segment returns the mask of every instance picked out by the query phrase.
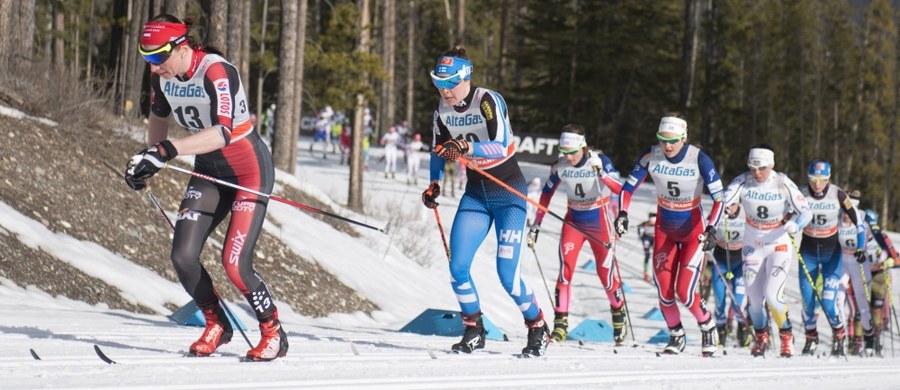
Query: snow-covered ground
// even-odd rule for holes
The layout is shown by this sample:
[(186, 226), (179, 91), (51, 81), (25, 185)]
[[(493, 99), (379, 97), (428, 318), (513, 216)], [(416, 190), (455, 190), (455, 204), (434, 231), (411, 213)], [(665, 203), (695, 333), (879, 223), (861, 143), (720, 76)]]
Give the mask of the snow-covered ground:
[[(508, 335), (509, 341), (488, 340), (486, 349), (469, 356), (448, 354), (457, 337), (427, 336), (397, 331), (426, 309), (459, 310), (449, 285), (442, 245), (432, 212), (421, 205), (420, 196), (427, 180), (427, 157), (423, 159), (418, 187), (406, 185), (406, 173), (398, 173), (396, 179), (385, 179), (379, 162), (380, 150), (373, 147), (369, 172), (365, 173), (364, 196), (369, 217), (341, 209), (341, 214), (380, 228), (392, 220), (390, 235), (360, 228), (361, 238), (352, 238), (292, 207), (271, 201), (267, 230), (279, 236), (302, 256), (317, 262), (383, 309), (370, 316), (359, 313), (316, 318), (299, 316), (282, 303), (280, 313), (291, 344), (288, 357), (267, 363), (240, 363), (239, 358), (250, 348), (239, 333), (212, 358), (181, 357), (201, 328), (178, 325), (164, 315), (141, 315), (49, 296), (41, 291), (0, 278), (0, 388), (145, 388), (149, 389), (298, 388), (601, 388), (818, 388), (897, 388), (899, 359), (892, 357), (892, 342), (885, 337), (885, 359), (806, 357), (753, 359), (748, 350), (730, 347), (715, 358), (700, 358), (699, 331), (689, 312), (681, 311), (688, 334), (688, 347), (682, 356), (656, 357), (661, 345), (646, 342), (666, 326), (663, 321), (641, 318), (658, 304), (654, 286), (641, 280), (643, 255), (634, 227), (617, 247), (623, 279), (631, 290), (627, 297), (634, 329), (627, 346), (615, 347), (610, 343), (572, 342), (551, 345), (545, 358), (516, 359), (526, 340), (521, 315), (499, 284), (493, 259), (496, 242), (492, 234), (483, 243), (472, 270), (487, 317)], [(167, 300), (190, 301), (178, 284), (167, 281), (90, 242), (81, 241), (45, 230), (43, 226), (0, 202), (0, 234), (16, 233), (20, 239), (120, 288), (129, 299), (159, 310)], [(306, 138), (301, 141), (297, 175), (279, 175), (335, 206), (346, 202), (348, 167), (337, 165), (338, 155), (310, 155)], [(522, 258), (523, 276), (535, 292), (548, 319), (553, 317), (545, 282), (552, 292), (558, 267), (556, 247), (560, 222), (547, 217), (534, 255), (528, 250)], [(609, 306), (595, 272), (580, 267), (593, 257), (585, 247), (573, 283), (570, 330), (586, 319), (610, 321)], [(630, 212), (633, 226), (642, 221), (653, 206), (652, 185), (643, 185)], [(245, 301), (229, 303), (242, 321), (250, 326), (247, 336), (254, 345), (259, 335)], [(439, 210), (448, 235), (457, 203), (455, 199), (443, 196)], [(795, 268), (787, 293), (795, 325), (800, 318)], [(526, 178), (547, 177), (547, 166), (523, 164)], [(106, 365), (93, 353), (95, 344), (119, 364)], [(564, 194), (557, 194), (550, 208), (561, 215), (565, 210)], [(822, 338), (831, 339), (823, 317), (818, 326)], [(797, 349), (802, 345), (802, 331), (795, 326)], [(42, 359), (34, 360), (30, 348)]]

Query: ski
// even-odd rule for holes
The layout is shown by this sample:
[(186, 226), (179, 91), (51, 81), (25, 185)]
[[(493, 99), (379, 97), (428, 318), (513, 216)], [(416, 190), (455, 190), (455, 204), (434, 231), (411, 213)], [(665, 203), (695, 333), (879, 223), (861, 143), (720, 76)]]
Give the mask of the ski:
[(108, 364), (118, 364), (117, 362), (112, 360), (102, 352), (98, 345), (94, 344), (94, 350), (98, 357), (103, 361)]
[(34, 350), (35, 349), (29, 349), (31, 355), (34, 359), (35, 360), (42, 360), (39, 356)]

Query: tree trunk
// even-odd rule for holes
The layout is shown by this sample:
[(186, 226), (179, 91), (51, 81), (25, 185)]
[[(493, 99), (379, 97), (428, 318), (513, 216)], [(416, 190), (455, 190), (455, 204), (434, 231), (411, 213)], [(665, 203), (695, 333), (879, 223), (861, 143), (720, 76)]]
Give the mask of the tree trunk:
[[(298, 14), (295, 71), (294, 89), (295, 93), (293, 110), (294, 114), (294, 121), (291, 127), (291, 141), (294, 146), (299, 139), (300, 125), (302, 122), (302, 110), (304, 78), (305, 43), (307, 19), (308, 2), (305, 0), (301, 0), (299, 6)], [(291, 149), (291, 160), (296, 166), (297, 156), (297, 146)]]
[[(357, 94), (352, 137), (352, 146), (350, 180), (348, 192), (348, 207), (353, 210), (359, 212), (364, 212), (364, 207), (362, 194), (363, 192), (363, 170), (361, 149), (363, 136), (369, 136), (363, 134), (363, 120), (364, 110), (367, 103), (363, 94)], [(360, 22), (360, 37), (358, 49), (360, 53), (369, 53), (370, 27), (370, 17), (369, 0), (360, 0), (360, 7), (361, 11)], [(369, 76), (364, 73), (361, 77), (365, 80)]]
[(687, 108), (691, 107), (692, 90), (694, 82), (695, 74), (699, 35), (699, 18), (697, 10), (696, 0), (684, 0), (685, 5), (684, 16), (685, 24), (682, 49), (683, 51), (683, 72), (680, 91), (680, 107)]
[(574, 115), (575, 99), (575, 87), (577, 80), (576, 76), (577, 68), (577, 63), (579, 28), (578, 17), (579, 19), (579, 0), (572, 0), (573, 34), (570, 61), (569, 89), (568, 93), (569, 97), (569, 103), (566, 118), (568, 122), (572, 121)]
[(449, 0), (444, 0), (445, 11), (447, 22), (448, 36), (449, 42), (449, 47), (453, 47), (455, 43), (454, 41), (455, 39), (452, 14), (450, 5)]
[(175, 16), (179, 18), (184, 18), (186, 13), (186, 0), (166, 0), (165, 13)]
[(239, 75), (241, 72), (241, 60), (243, 37), (243, 15), (244, 11), (241, 6), (242, 0), (227, 0), (227, 16), (226, 42), (227, 48), (226, 57), (237, 68)]
[(229, 48), (226, 46), (228, 37), (227, 38), (226, 29), (228, 18), (228, 0), (210, 0), (210, 12), (207, 32), (208, 36), (207, 40), (208, 44), (223, 52), (226, 58), (231, 59)]
[[(713, 107), (718, 105), (718, 101), (712, 90), (716, 85), (715, 76), (718, 70), (718, 47), (716, 47), (717, 31), (717, 24), (716, 5), (714, 0), (707, 0), (707, 19), (709, 27), (706, 32), (705, 81), (703, 84), (703, 92), (701, 113), (701, 124), (702, 128), (700, 140), (703, 146), (708, 148), (711, 147), (712, 137), (714, 133), (714, 122)], [(718, 161), (721, 168), (723, 166), (722, 161)], [(720, 175), (725, 172), (720, 171)]]
[(13, 1), (5, 0), (0, 2), (0, 68), (7, 69), (11, 63), (10, 48), (15, 40), (14, 32), (16, 31), (12, 27), (14, 19), (13, 14), (14, 6)]
[[(261, 125), (263, 118), (263, 113), (265, 109), (263, 106), (263, 87), (266, 71), (261, 65), (258, 70), (257, 80), (256, 103), (257, 120)], [(266, 43), (265, 39), (267, 32), (267, 17), (269, 0), (263, 0), (263, 5), (261, 19), (261, 36), (258, 56), (261, 57), (264, 55), (266, 48)]]
[[(241, 78), (245, 83), (249, 83), (250, 61), (251, 31), (251, 22), (252, 6), (253, 2), (250, 0), (241, 0), (240, 8), (243, 8), (242, 33), (242, 38), (240, 56), (240, 68)], [(249, 93), (249, 84), (245, 84), (245, 88)]]
[(409, 0), (408, 5), (409, 12), (408, 19), (407, 43), (408, 47), (407, 54), (406, 97), (406, 104), (405, 119), (408, 123), (411, 130), (413, 125), (414, 97), (415, 83), (414, 83), (417, 67), (415, 66), (416, 38), (416, 28), (415, 30), (418, 9), (414, 0)]
[(466, 11), (465, 13), (466, 0), (457, 0), (457, 15), (456, 20), (457, 24), (456, 31), (456, 44), (461, 45), (465, 45), (465, 19)]
[(507, 37), (509, 6), (509, 0), (502, 0), (501, 2), (499, 34), (499, 41), (497, 69), (497, 76), (496, 74), (498, 92), (504, 90), (504, 74), (506, 63)]
[(395, 84), (396, 31), (396, 0), (385, 0), (384, 7), (383, 44), (383, 67), (385, 74), (385, 79), (383, 80), (381, 114), (380, 134), (386, 132), (387, 128), (395, 124), (396, 97)]
[(131, 16), (131, 21), (128, 35), (126, 37), (126, 45), (127, 49), (122, 54), (125, 58), (124, 64), (126, 64), (124, 85), (125, 89), (124, 115), (129, 116), (138, 116), (142, 113), (139, 108), (144, 75), (148, 75), (147, 65), (135, 54), (143, 24), (149, 12), (149, 0), (134, 0)]
[(65, 33), (65, 16), (62, 9), (62, 5), (54, 5), (53, 18), (53, 28), (55, 33), (53, 40), (53, 60), (54, 68), (59, 72), (64, 71), (66, 67), (65, 58), (65, 43), (63, 37)]
[(296, 1), (290, 0), (282, 0), (280, 49), (279, 56), (279, 77), (277, 103), (277, 108), (275, 114), (275, 131), (273, 135), (273, 156), (276, 167), (290, 173), (295, 171), (296, 162), (290, 158), (293, 154), (292, 149), (296, 149), (296, 145), (292, 136), (292, 129), (295, 122), (293, 116), (293, 105), (295, 97), (295, 76), (297, 39), (298, 5)]

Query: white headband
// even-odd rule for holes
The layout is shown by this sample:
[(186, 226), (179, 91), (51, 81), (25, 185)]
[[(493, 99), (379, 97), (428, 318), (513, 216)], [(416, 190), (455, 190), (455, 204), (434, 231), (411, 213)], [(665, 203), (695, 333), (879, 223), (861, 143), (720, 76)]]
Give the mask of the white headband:
[(658, 130), (659, 133), (671, 133), (676, 134), (679, 136), (687, 136), (687, 125), (686, 121), (680, 118), (674, 117), (662, 117)]
[(766, 166), (774, 166), (774, 152), (771, 150), (763, 148), (754, 148), (750, 150), (748, 161), (748, 166), (752, 168), (760, 168)]
[(571, 152), (581, 148), (587, 146), (586, 144), (584, 135), (568, 132), (563, 132), (560, 137), (559, 148), (561, 152)]

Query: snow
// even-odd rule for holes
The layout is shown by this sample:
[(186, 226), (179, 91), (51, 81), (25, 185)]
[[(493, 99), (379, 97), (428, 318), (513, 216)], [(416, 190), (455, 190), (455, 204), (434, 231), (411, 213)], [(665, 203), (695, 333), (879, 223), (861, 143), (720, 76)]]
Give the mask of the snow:
[[(187, 358), (181, 356), (202, 330), (176, 324), (164, 315), (142, 315), (52, 296), (31, 286), (20, 286), (0, 277), (0, 388), (226, 389), (231, 388), (370, 388), (411, 389), (434, 388), (692, 388), (705, 387), (734, 389), (783, 388), (896, 388), (898, 359), (891, 356), (892, 341), (885, 337), (886, 359), (807, 357), (753, 359), (747, 350), (730, 347), (716, 358), (700, 358), (698, 328), (688, 311), (681, 310), (689, 344), (683, 356), (656, 357), (662, 346), (645, 342), (666, 326), (663, 322), (641, 318), (657, 305), (656, 288), (641, 279), (643, 253), (633, 226), (618, 248), (622, 276), (632, 292), (627, 295), (637, 346), (614, 346), (610, 343), (573, 342), (551, 345), (545, 358), (521, 359), (515, 357), (524, 344), (525, 330), (520, 313), (497, 281), (493, 255), (496, 239), (490, 233), (479, 251), (472, 270), (486, 316), (509, 336), (509, 342), (488, 340), (486, 349), (469, 356), (448, 354), (448, 348), (457, 338), (397, 332), (425, 309), (459, 310), (451, 289), (443, 249), (432, 212), (421, 205), (420, 194), (425, 187), (427, 158), (423, 163), (418, 186), (406, 185), (406, 173), (398, 173), (395, 180), (384, 179), (378, 159), (381, 151), (373, 147), (363, 190), (368, 217), (339, 207), (346, 202), (348, 167), (337, 165), (338, 155), (309, 154), (307, 139), (301, 140), (297, 175), (279, 172), (279, 185), (295, 185), (336, 208), (339, 214), (379, 228), (392, 223), (390, 235), (359, 227), (360, 238), (350, 237), (288, 205), (272, 201), (266, 228), (305, 258), (315, 261), (382, 308), (370, 316), (363, 313), (333, 314), (324, 318), (312, 318), (293, 313), (285, 303), (278, 307), (291, 344), (288, 357), (267, 363), (239, 363), (239, 359), (250, 347), (239, 333), (212, 358)], [(163, 303), (190, 301), (179, 285), (166, 280), (95, 243), (48, 231), (43, 225), (0, 202), (0, 234), (13, 234), (26, 245), (46, 252), (120, 289), (127, 299), (169, 315)], [(535, 254), (526, 251), (521, 260), (524, 279), (535, 292), (548, 319), (553, 315), (545, 283), (554, 288), (560, 222), (547, 216)], [(585, 246), (573, 282), (570, 330), (587, 318), (611, 322), (607, 300), (595, 273), (580, 267), (593, 256)], [(798, 350), (802, 345), (796, 269), (792, 269), (792, 277), (787, 294)], [(654, 208), (652, 185), (643, 185), (630, 212), (635, 226)], [(260, 337), (246, 302), (229, 302), (231, 308), (250, 329), (246, 334), (253, 343)], [(439, 209), (447, 235), (451, 226), (458, 200), (444, 196)], [(525, 176), (546, 178), (548, 167), (522, 163)], [(120, 364), (104, 365), (92, 351), (95, 344)], [(550, 207), (559, 215), (565, 212), (564, 194), (556, 194)], [(819, 322), (820, 337), (831, 339), (823, 317)], [(32, 359), (28, 349), (33, 349), (42, 360)]]

